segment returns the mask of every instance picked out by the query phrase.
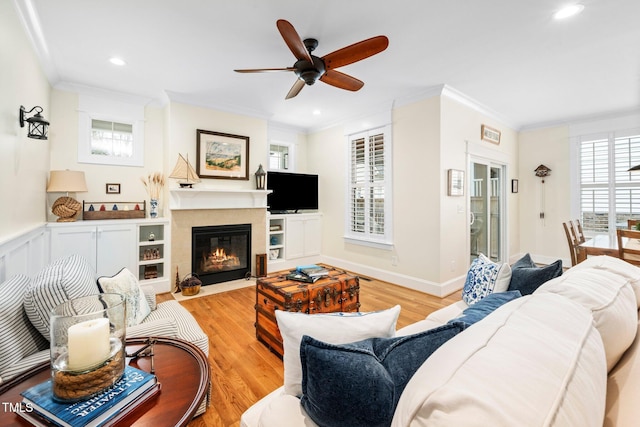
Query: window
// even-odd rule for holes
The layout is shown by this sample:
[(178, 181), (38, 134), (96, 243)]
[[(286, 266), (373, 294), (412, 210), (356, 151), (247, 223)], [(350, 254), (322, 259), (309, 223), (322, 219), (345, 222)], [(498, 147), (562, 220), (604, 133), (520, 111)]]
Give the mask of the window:
[(101, 156), (109, 156), (125, 158), (131, 158), (133, 155), (133, 126), (128, 124), (98, 120), (92, 120), (91, 135), (91, 154)]
[(269, 157), (269, 170), (287, 170), (289, 161), (289, 145), (274, 144), (270, 144)]
[(79, 94), (79, 113), (78, 162), (123, 166), (144, 166), (144, 106), (126, 102), (83, 94)]
[(583, 229), (592, 233), (603, 233), (612, 232), (619, 226), (625, 226), (628, 218), (640, 219), (640, 172), (628, 172), (630, 167), (640, 164), (640, 135), (624, 136), (617, 136), (613, 133), (595, 138), (586, 138), (582, 137), (579, 143), (580, 191), (580, 207)]
[(350, 168), (348, 176), (349, 184), (348, 191), (346, 237), (354, 243), (361, 243), (388, 248), (392, 245), (391, 234), (391, 163), (390, 159), (391, 147), (391, 141), (389, 127), (385, 127), (349, 136), (349, 160)]

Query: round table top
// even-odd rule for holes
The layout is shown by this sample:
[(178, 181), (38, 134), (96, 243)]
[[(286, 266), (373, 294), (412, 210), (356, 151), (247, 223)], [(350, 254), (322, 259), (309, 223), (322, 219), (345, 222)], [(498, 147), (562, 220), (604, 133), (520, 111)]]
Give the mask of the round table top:
[[(208, 394), (210, 383), (210, 370), (206, 355), (196, 346), (183, 340), (160, 337), (154, 337), (155, 342), (153, 350), (153, 368), (161, 387), (161, 392), (118, 421), (117, 425), (128, 426), (145, 426), (154, 427), (167, 425), (186, 426)], [(16, 404), (22, 401), (21, 392), (50, 378), (50, 363), (46, 362), (0, 386), (0, 400), (4, 406), (0, 420), (0, 427), (21, 425), (30, 426), (28, 422), (10, 409), (18, 408)], [(151, 372), (152, 364), (149, 356), (136, 358), (126, 357), (129, 365), (147, 372)], [(131, 354), (145, 345), (148, 338), (134, 338), (126, 340), (126, 354)]]

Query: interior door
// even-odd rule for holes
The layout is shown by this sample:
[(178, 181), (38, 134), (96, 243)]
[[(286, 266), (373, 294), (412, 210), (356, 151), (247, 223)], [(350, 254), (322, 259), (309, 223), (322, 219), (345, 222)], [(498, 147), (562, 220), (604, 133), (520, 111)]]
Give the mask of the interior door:
[(506, 221), (504, 221), (504, 166), (480, 160), (472, 160), (470, 166), (469, 180), (470, 234), (470, 259), (474, 259), (481, 253), (487, 256), (494, 261), (500, 261), (504, 259), (503, 251)]

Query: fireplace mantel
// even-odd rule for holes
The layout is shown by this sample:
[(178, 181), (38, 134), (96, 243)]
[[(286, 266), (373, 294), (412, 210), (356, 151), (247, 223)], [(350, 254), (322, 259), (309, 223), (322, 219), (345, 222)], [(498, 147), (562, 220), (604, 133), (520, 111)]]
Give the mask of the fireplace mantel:
[(272, 190), (247, 190), (237, 189), (183, 188), (178, 188), (169, 190), (170, 196), (169, 209), (174, 210), (213, 209), (222, 209), (267, 208), (267, 196)]

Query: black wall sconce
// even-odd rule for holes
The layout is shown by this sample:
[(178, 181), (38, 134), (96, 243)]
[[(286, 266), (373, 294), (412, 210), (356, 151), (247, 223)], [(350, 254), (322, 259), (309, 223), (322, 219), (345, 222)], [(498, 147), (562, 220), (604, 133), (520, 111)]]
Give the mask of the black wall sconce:
[[(43, 110), (41, 106), (36, 106), (27, 112), (24, 106), (20, 106), (19, 111), (19, 118), (20, 128), (24, 127), (25, 121), (29, 124), (27, 137), (35, 139), (46, 140), (48, 139), (47, 134), (49, 123), (41, 114)], [(35, 115), (25, 119), (25, 115), (30, 113), (36, 109)]]

